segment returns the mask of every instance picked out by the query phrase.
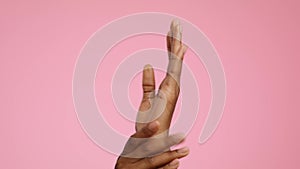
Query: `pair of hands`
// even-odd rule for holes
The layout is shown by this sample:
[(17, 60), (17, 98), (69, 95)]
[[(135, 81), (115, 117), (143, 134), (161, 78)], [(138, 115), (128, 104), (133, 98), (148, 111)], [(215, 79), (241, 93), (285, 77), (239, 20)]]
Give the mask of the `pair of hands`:
[(182, 42), (181, 39), (182, 35), (181, 26), (178, 20), (174, 20), (171, 24), (170, 29), (166, 38), (169, 58), (169, 62), (166, 76), (160, 85), (157, 94), (156, 92), (154, 72), (150, 64), (144, 67), (142, 84), (143, 88), (143, 97), (140, 105), (135, 127), (136, 133), (131, 136), (124, 148), (123, 153), (119, 156), (114, 169), (151, 169), (155, 168), (164, 169), (175, 169), (179, 167), (179, 159), (188, 155), (189, 151), (187, 147), (170, 151), (170, 147), (181, 143), (184, 139), (184, 135), (180, 134), (169, 135), (169, 129), (180, 90), (180, 78), (182, 66), (182, 61), (187, 48)]

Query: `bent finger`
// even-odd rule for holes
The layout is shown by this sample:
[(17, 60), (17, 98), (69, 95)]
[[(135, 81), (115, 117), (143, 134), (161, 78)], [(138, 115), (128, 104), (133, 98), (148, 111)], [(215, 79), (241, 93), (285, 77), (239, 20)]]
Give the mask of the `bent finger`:
[(165, 166), (173, 161), (173, 160), (182, 158), (188, 155), (189, 153), (189, 149), (186, 147), (180, 149), (166, 152), (159, 155), (148, 158), (146, 158), (138, 162), (137, 165), (139, 166), (138, 168), (142, 169), (146, 169), (157, 168)]
[(158, 121), (154, 121), (147, 124), (147, 125), (140, 130), (136, 132), (136, 133), (131, 136), (131, 137), (136, 138), (147, 138), (153, 136), (159, 129), (160, 123)]
[(134, 152), (137, 152), (139, 148), (140, 144), (141, 145), (147, 141), (147, 140), (143, 138), (148, 138), (153, 136), (159, 129), (159, 123), (158, 121), (154, 121), (154, 122), (149, 123), (144, 127), (140, 130), (139, 130), (134, 134), (130, 137), (126, 144), (122, 153), (121, 156), (126, 157), (134, 156), (130, 154), (137, 154)]
[(129, 157), (134, 158), (141, 158), (153, 156), (157, 155), (170, 150), (170, 147), (181, 143), (184, 139), (184, 135), (180, 134), (175, 134), (167, 137), (161, 136), (163, 137), (158, 136), (146, 139), (133, 151), (129, 154), (128, 155)]
[(177, 169), (179, 167), (180, 163), (178, 159), (176, 159), (172, 161), (166, 165), (162, 167), (158, 168), (159, 169)]

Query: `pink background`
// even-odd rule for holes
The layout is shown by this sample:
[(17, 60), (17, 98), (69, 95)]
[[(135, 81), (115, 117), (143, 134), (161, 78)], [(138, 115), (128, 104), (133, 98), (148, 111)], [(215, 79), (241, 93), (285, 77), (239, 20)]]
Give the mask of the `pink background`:
[[(246, 2), (230, 0), (226, 1), (140, 1), (107, 1), (103, 2), (89, 1), (2, 1), (0, 7), (0, 50), (0, 95), (0, 128), (1, 132), (0, 147), (0, 168), (17, 169), (89, 168), (113, 168), (116, 156), (106, 152), (95, 145), (82, 130), (75, 113), (72, 98), (72, 76), (77, 57), (86, 40), (98, 29), (105, 24), (122, 16), (138, 12), (165, 12), (185, 18), (199, 27), (210, 39), (218, 51), (224, 67), (227, 80), (227, 100), (223, 118), (215, 134), (203, 146), (197, 143), (209, 103), (209, 86), (207, 77), (201, 63), (193, 62), (193, 56), (187, 59), (198, 73), (199, 88), (203, 102), (197, 122), (184, 144), (191, 148), (190, 156), (181, 161), (181, 168), (239, 169), (244, 168), (296, 169), (300, 167), (299, 158), (300, 145), (299, 100), (299, 55), (300, 34), (299, 11), (299, 1), (263, 1), (255, 0)], [(113, 127), (125, 133), (133, 132), (133, 124), (119, 122), (116, 113), (104, 114)], [(130, 87), (130, 96), (134, 105), (138, 104), (141, 90), (137, 91)], [(149, 45), (164, 47), (163, 39), (151, 38)], [(138, 85), (140, 76), (137, 76), (132, 85)], [(95, 83), (99, 84), (100, 72)], [(97, 88), (97, 96), (102, 95)], [(122, 56), (129, 53), (117, 53)], [(141, 45), (137, 47), (149, 47)]]

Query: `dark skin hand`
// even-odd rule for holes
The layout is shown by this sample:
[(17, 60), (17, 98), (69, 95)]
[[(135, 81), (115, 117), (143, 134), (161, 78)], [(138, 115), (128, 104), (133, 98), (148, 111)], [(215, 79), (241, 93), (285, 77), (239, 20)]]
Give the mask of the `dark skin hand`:
[(170, 147), (179, 144), (184, 140), (184, 136), (181, 134), (169, 135), (169, 130), (173, 114), (180, 91), (180, 77), (182, 66), (182, 61), (187, 48), (181, 41), (181, 26), (177, 20), (171, 22), (170, 30), (166, 39), (169, 56), (169, 62), (166, 76), (160, 85), (157, 94), (155, 91), (155, 80), (153, 68), (149, 65), (144, 66), (142, 83), (143, 89), (143, 96), (137, 117), (135, 129), (136, 127), (136, 133), (131, 136), (124, 148), (123, 152), (118, 159), (114, 169), (175, 169), (179, 167), (179, 159), (188, 155), (189, 151), (187, 147), (170, 151)]

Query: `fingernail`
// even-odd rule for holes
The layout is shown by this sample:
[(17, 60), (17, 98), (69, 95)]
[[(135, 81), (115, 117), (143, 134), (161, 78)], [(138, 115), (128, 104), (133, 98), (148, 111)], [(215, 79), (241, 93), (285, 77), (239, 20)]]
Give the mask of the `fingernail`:
[(144, 69), (148, 69), (153, 67), (149, 64), (146, 64), (144, 67)]
[(183, 147), (185, 148), (182, 148), (176, 151), (180, 154), (185, 154), (189, 153), (189, 148), (187, 147)]
[(175, 166), (179, 164), (179, 160), (177, 159), (173, 160), (170, 164), (169, 162), (169, 166)]
[(180, 24), (180, 23), (178, 19), (174, 19), (171, 24), (171, 26), (175, 27), (176, 26)]

